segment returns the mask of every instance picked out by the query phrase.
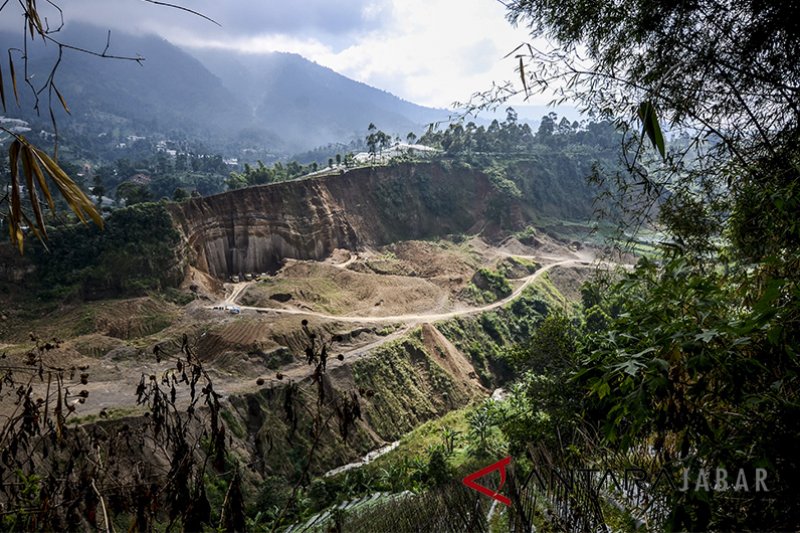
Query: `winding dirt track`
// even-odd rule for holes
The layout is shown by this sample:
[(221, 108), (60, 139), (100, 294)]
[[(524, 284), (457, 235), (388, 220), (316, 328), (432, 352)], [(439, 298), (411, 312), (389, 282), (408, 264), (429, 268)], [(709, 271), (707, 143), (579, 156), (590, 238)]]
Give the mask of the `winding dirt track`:
[[(328, 371), (338, 367), (352, 364), (356, 360), (369, 356), (370, 352), (387, 343), (403, 337), (417, 325), (422, 323), (431, 322), (490, 311), (506, 305), (520, 296), (522, 292), (544, 274), (557, 267), (597, 268), (601, 267), (612, 268), (617, 267), (632, 268), (632, 265), (603, 261), (594, 261), (587, 256), (579, 259), (545, 258), (557, 261), (544, 266), (533, 274), (523, 279), (523, 283), (505, 298), (486, 306), (467, 308), (443, 313), (413, 314), (386, 316), (350, 316), (332, 315), (297, 309), (281, 309), (241, 306), (241, 310), (249, 310), (291, 315), (308, 316), (342, 322), (371, 323), (387, 323), (403, 324), (396, 331), (369, 344), (343, 352), (344, 360), (340, 361), (332, 356), (328, 362)], [(230, 379), (223, 379), (215, 382), (216, 389), (226, 395), (246, 392), (257, 388), (252, 380)], [(301, 381), (311, 376), (314, 369), (300, 362), (296, 362), (287, 367), (281, 369), (282, 379), (290, 381)], [(233, 302), (251, 282), (239, 283), (225, 301)], [(265, 386), (277, 385), (280, 380), (265, 374)]]
[[(558, 267), (571, 267), (588, 268), (626, 266), (607, 262), (591, 262), (584, 259), (562, 259), (549, 264), (529, 276), (506, 298), (484, 306), (459, 309), (443, 313), (427, 313), (385, 316), (340, 316), (295, 309), (279, 309), (244, 306), (240, 309), (280, 314), (306, 316), (341, 322), (360, 323), (394, 323), (400, 326), (394, 332), (365, 345), (344, 351), (345, 358), (341, 361), (332, 356), (328, 362), (328, 371), (337, 367), (351, 364), (356, 360), (368, 356), (372, 351), (388, 342), (401, 338), (417, 325), (427, 322), (432, 322), (494, 310), (511, 302), (520, 296), (523, 291), (548, 271)], [(95, 414), (102, 408), (124, 407), (131, 408), (133, 393), (141, 373), (158, 375), (170, 368), (172, 363), (168, 359), (158, 363), (149, 361), (134, 369), (130, 369), (131, 383), (116, 379), (112, 381), (91, 381), (84, 389), (91, 391), (91, 400), (81, 411), (80, 415)], [(226, 396), (258, 389), (264, 386), (273, 386), (279, 383), (272, 371), (263, 373), (264, 385), (257, 385), (254, 377), (246, 378), (212, 370), (216, 390)], [(301, 361), (297, 361), (280, 370), (285, 381), (301, 381), (313, 374), (313, 369)], [(232, 292), (221, 302), (209, 307), (224, 305), (234, 305), (239, 296), (252, 282), (234, 284)], [(178, 392), (179, 398), (185, 396), (182, 392)]]
[(232, 292), (226, 298), (222, 303), (217, 305), (230, 305), (235, 304), (235, 302), (241, 294), (252, 282), (247, 282), (243, 283), (239, 283), (235, 284)]
[[(247, 306), (239, 306), (243, 310), (257, 311), (280, 314), (307, 316), (336, 321), (361, 323), (365, 322), (382, 323), (398, 323), (415, 324), (442, 320), (494, 310), (507, 304), (518, 298), (524, 290), (544, 274), (555, 267), (563, 267), (567, 266), (593, 268), (600, 265), (609, 266), (617, 266), (617, 264), (605, 262), (593, 263), (580, 259), (569, 259), (558, 261), (544, 266), (533, 274), (523, 278), (523, 283), (514, 290), (509, 296), (485, 306), (460, 309), (444, 313), (414, 314), (379, 316), (332, 315), (300, 309), (282, 309)], [(232, 294), (227, 297), (224, 303), (228, 304), (235, 303), (235, 300), (251, 282), (236, 284)]]

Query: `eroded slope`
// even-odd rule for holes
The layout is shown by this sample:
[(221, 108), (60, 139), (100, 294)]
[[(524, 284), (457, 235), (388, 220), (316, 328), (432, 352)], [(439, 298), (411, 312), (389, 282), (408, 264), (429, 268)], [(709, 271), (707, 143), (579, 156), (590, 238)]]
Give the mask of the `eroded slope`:
[(200, 269), (218, 278), (226, 278), (231, 275), (276, 270), (286, 258), (322, 260), (338, 248), (356, 250), (411, 239), (418, 239), (479, 230), (490, 221), (488, 207), (496, 193), (487, 177), (479, 172), (467, 169), (448, 169), (437, 164), (404, 164), (395, 166), (358, 169), (343, 174), (254, 187), (190, 201), (172, 207), (171, 212), (194, 254), (193, 263)]

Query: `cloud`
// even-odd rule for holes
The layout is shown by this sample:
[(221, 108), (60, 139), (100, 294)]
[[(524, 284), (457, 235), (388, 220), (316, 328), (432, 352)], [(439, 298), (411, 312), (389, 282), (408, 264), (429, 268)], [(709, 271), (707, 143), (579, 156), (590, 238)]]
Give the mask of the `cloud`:
[[(505, 7), (493, 0), (287, 0), (199, 0), (181, 3), (218, 21), (222, 28), (181, 11), (134, 0), (71, 0), (62, 3), (68, 20), (80, 20), (102, 26), (136, 32), (154, 32), (181, 46), (221, 48), (249, 53), (276, 51), (295, 52), (350, 77), (396, 94), (410, 101), (440, 107), (448, 106), (455, 100), (466, 101), (474, 92), (487, 89), (495, 82), (516, 78), (516, 61), (502, 57), (528, 38), (526, 31), (512, 27), (505, 18)], [(541, 103), (548, 98), (536, 98), (533, 103)]]
[(515, 78), (515, 62), (502, 58), (528, 37), (526, 32), (513, 28), (506, 20), (503, 5), (487, 0), (473, 0), (457, 2), (450, 0), (395, 0), (392, 21), (384, 30), (364, 35), (346, 49), (315, 58), (319, 62), (360, 81), (387, 88), (407, 99), (428, 105), (447, 106), (456, 100), (465, 101), (475, 92), (491, 88), (492, 82)]
[(276, 33), (304, 36), (322, 35), (327, 37), (352, 36), (364, 32), (378, 30), (391, 19), (391, 0), (215, 0), (175, 1), (175, 3), (202, 14), (219, 23), (221, 28), (183, 10), (132, 0), (71, 0), (61, 3), (67, 22), (74, 20), (136, 32), (155, 32), (167, 37), (173, 33), (182, 34), (190, 33), (216, 38), (247, 38)]

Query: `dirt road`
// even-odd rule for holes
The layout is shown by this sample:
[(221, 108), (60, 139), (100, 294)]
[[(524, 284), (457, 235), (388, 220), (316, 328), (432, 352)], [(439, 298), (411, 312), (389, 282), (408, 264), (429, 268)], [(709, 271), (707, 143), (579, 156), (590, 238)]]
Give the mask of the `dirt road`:
[[(431, 313), (378, 316), (333, 315), (300, 309), (282, 309), (248, 306), (239, 306), (243, 310), (256, 311), (279, 314), (305, 316), (337, 321), (361, 323), (365, 322), (380, 323), (404, 323), (409, 325), (442, 320), (490, 311), (506, 305), (519, 297), (527, 287), (533, 283), (541, 276), (555, 267), (578, 267), (591, 268), (597, 265), (616, 266), (616, 263), (593, 263), (583, 259), (568, 259), (555, 262), (542, 267), (533, 274), (522, 279), (523, 283), (514, 290), (509, 296), (485, 306), (465, 308), (443, 313)], [(235, 303), (235, 299), (251, 282), (238, 284), (231, 295), (225, 300), (226, 304)]]
[(228, 295), (222, 303), (216, 304), (221, 306), (230, 305), (234, 305), (236, 301), (241, 294), (252, 282), (245, 282), (241, 283), (230, 284), (233, 286), (231, 294)]
[[(340, 322), (355, 323), (390, 323), (400, 325), (394, 332), (371, 343), (342, 352), (345, 358), (341, 361), (332, 356), (327, 363), (329, 371), (337, 367), (351, 364), (356, 360), (368, 356), (372, 351), (388, 342), (401, 338), (418, 324), (487, 312), (503, 306), (515, 300), (533, 283), (550, 270), (561, 267), (595, 268), (599, 266), (620, 266), (615, 263), (593, 263), (580, 259), (563, 259), (544, 266), (526, 279), (508, 296), (491, 304), (478, 307), (470, 307), (442, 313), (420, 313), (386, 316), (340, 316), (295, 309), (281, 309), (240, 306), (243, 311), (248, 311), (313, 317)], [(168, 358), (162, 362), (149, 361), (126, 370), (130, 383), (124, 383), (127, 379), (108, 381), (92, 381), (86, 386), (81, 388), (90, 391), (90, 401), (80, 409), (80, 415), (95, 414), (103, 408), (125, 408), (135, 412), (142, 409), (132, 406), (133, 394), (141, 374), (160, 375), (172, 366)], [(277, 372), (266, 371), (262, 376), (265, 385), (257, 386), (255, 376), (248, 378), (232, 375), (211, 368), (216, 390), (224, 395), (241, 393), (291, 380), (300, 381), (309, 377), (313, 371), (313, 367), (306, 365), (304, 361), (296, 361), (279, 370), (283, 377), (280, 381), (276, 379)], [(236, 300), (252, 282), (236, 283), (230, 294), (221, 302), (214, 305), (235, 305)]]

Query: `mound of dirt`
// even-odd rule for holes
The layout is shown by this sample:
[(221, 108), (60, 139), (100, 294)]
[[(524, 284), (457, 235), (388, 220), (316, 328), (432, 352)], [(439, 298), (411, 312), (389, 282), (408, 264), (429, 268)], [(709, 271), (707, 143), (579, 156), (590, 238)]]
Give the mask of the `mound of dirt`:
[(438, 355), (433, 359), (440, 367), (453, 377), (456, 385), (468, 394), (474, 394), (476, 388), (483, 391), (488, 392), (480, 383), (474, 367), (465, 355), (461, 352), (431, 324), (425, 323), (421, 328), (422, 339), (428, 353)]
[(497, 265), (496, 270), (509, 279), (520, 279), (528, 276), (536, 272), (539, 267), (538, 263), (528, 259), (522, 259), (511, 256), (502, 259)]
[(286, 302), (297, 308), (332, 314), (353, 314), (365, 316), (382, 316), (411, 313), (422, 310), (441, 309), (449, 303), (450, 292), (430, 281), (414, 277), (355, 272), (321, 263), (298, 261), (288, 264), (277, 275), (249, 288), (241, 302), (258, 307), (276, 307), (278, 298), (286, 299), (286, 294), (292, 297)]
[(573, 302), (581, 302), (581, 296), (580, 288), (583, 283), (591, 278), (594, 272), (591, 268), (562, 268), (549, 271), (548, 276), (553, 285), (557, 288), (566, 299)]
[(186, 277), (180, 287), (181, 289), (190, 291), (196, 294), (203, 299), (214, 299), (219, 295), (224, 293), (223, 282), (194, 267), (190, 266), (187, 271)]
[(328, 259), (332, 264), (340, 266), (350, 260), (353, 254), (348, 250), (339, 248), (335, 248)]
[(501, 242), (498, 251), (507, 255), (526, 256), (557, 256), (561, 258), (577, 258), (565, 243), (559, 242), (547, 235), (542, 234), (537, 237), (535, 242), (531, 244), (526, 244), (514, 237), (509, 237)]
[(461, 248), (451, 243), (444, 241), (435, 242), (419, 241), (403, 241), (383, 247), (383, 250), (394, 255), (398, 261), (403, 263), (418, 276), (425, 278), (430, 278), (446, 276), (468, 278), (476, 268), (480, 267), (480, 261), (466, 249)]
[(122, 339), (131, 339), (144, 337), (162, 330), (169, 326), (177, 315), (178, 311), (177, 307), (162, 301), (146, 297), (134, 299), (104, 302), (96, 311), (94, 320), (96, 332)]
[(98, 358), (103, 357), (116, 348), (117, 348), (125, 343), (117, 338), (99, 334), (91, 334), (75, 338), (66, 343), (84, 356)]
[(169, 326), (179, 315), (181, 310), (178, 306), (156, 298), (141, 297), (128, 299), (102, 300), (65, 305), (36, 319), (25, 319), (23, 327), (16, 327), (6, 340), (21, 342), (27, 341), (27, 331), (35, 332), (39, 337), (48, 338), (71, 339), (86, 335), (96, 334), (128, 340), (148, 336)]
[(276, 348), (278, 344), (271, 340), (269, 324), (266, 320), (252, 319), (231, 321), (209, 331), (198, 340), (197, 350), (205, 360), (213, 360), (221, 354), (232, 351), (247, 351), (255, 349), (268, 350)]

